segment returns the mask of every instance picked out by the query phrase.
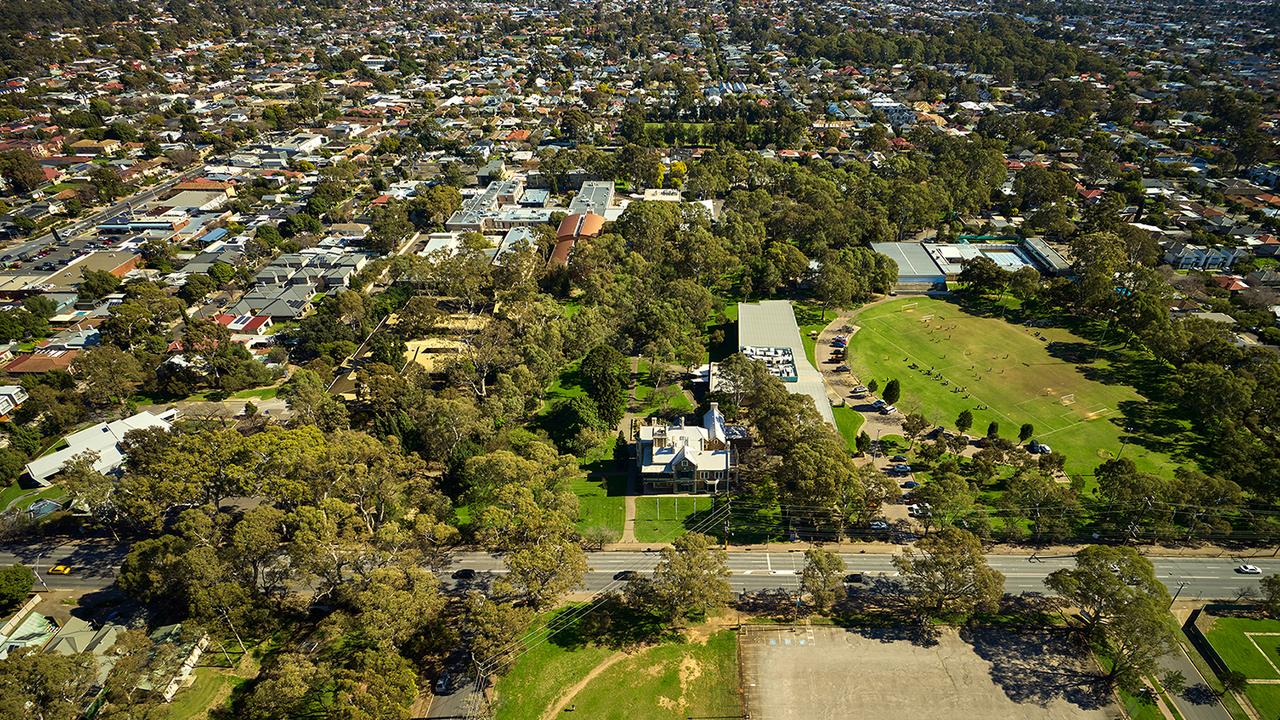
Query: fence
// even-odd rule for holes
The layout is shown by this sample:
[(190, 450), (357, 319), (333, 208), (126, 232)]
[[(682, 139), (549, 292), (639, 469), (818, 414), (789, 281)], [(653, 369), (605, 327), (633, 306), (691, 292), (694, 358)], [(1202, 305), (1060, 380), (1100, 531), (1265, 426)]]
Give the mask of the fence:
[(1219, 680), (1225, 679), (1229, 672), (1229, 668), (1203, 633), (1198, 625), (1198, 621), (1204, 609), (1197, 608), (1192, 612), (1183, 626), (1183, 630), (1193, 647), (1205, 660)]

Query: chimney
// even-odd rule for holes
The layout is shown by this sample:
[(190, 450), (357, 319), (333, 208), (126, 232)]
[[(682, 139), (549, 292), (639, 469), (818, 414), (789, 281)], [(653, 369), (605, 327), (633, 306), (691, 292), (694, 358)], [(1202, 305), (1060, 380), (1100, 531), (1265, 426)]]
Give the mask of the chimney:
[(685, 428), (685, 419), (682, 414), (677, 421), (677, 427), (681, 428)]
[(720, 413), (718, 407), (718, 402), (710, 402), (709, 408), (710, 412), (714, 415), (719, 415)]

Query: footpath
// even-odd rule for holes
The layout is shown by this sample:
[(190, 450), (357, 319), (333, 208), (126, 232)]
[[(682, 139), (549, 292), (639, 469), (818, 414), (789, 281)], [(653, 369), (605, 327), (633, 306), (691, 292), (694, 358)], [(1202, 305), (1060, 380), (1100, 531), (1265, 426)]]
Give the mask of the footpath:
[[(798, 552), (811, 548), (820, 548), (846, 554), (899, 554), (909, 544), (898, 544), (887, 542), (810, 543), (798, 541), (747, 545), (730, 545), (726, 548), (731, 552), (774, 552), (794, 550)], [(1135, 545), (1136, 549), (1143, 555), (1149, 557), (1245, 558), (1276, 557), (1280, 548), (1272, 547), (1247, 548), (1241, 549), (1207, 545), (1191, 547), (1169, 547), (1153, 545)], [(1033, 548), (1025, 546), (1002, 544), (985, 545), (985, 554), (1047, 558), (1072, 556), (1087, 545), (1057, 545)], [(602, 549), (607, 552), (621, 552), (652, 551), (670, 547), (671, 543), (618, 542), (607, 544)]]

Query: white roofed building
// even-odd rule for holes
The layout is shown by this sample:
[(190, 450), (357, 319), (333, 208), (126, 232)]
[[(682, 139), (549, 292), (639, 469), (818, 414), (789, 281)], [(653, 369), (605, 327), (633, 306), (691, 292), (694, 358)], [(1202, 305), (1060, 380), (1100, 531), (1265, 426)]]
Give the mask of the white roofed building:
[(727, 425), (716, 403), (712, 403), (700, 426), (686, 425), (682, 418), (672, 425), (644, 425), (639, 428), (636, 457), (644, 494), (683, 493), (718, 493), (730, 491), (736, 479), (739, 453), (749, 437), (744, 427)]
[(171, 426), (168, 421), (176, 417), (176, 410), (170, 410), (158, 415), (146, 412), (108, 423), (99, 423), (65, 437), (66, 447), (53, 453), (37, 458), (26, 465), (26, 471), (32, 481), (41, 486), (50, 486), (52, 478), (60, 472), (66, 463), (81, 455), (92, 453), (96, 455), (94, 470), (103, 473), (110, 473), (120, 468), (124, 461), (124, 455), (119, 446), (127, 433), (133, 430), (160, 427), (167, 431)]

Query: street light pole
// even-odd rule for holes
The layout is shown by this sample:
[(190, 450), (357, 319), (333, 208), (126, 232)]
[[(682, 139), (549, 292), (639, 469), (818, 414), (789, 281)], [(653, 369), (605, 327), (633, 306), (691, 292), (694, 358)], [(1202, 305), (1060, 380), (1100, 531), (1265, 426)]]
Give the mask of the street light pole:
[(38, 555), (33, 566), (33, 571), (37, 580), (39, 581), (43, 589), (48, 590), (47, 584), (39, 571), (39, 563), (43, 555)]

